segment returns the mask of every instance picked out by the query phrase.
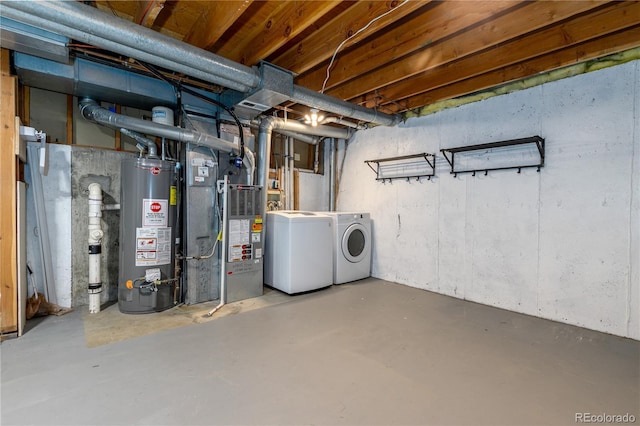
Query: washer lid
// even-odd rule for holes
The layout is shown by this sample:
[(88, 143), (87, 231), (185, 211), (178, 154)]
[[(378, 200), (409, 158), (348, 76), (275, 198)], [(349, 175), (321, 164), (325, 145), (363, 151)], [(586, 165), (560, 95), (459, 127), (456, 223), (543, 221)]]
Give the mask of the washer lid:
[(313, 212), (303, 211), (270, 211), (266, 213), (267, 217), (267, 221), (272, 219), (278, 222), (304, 222), (317, 221), (323, 219), (329, 219), (329, 216)]
[(356, 263), (362, 261), (368, 254), (370, 250), (370, 236), (366, 227), (359, 223), (356, 223), (349, 226), (344, 233), (342, 237), (341, 246), (342, 252), (345, 258), (352, 263)]

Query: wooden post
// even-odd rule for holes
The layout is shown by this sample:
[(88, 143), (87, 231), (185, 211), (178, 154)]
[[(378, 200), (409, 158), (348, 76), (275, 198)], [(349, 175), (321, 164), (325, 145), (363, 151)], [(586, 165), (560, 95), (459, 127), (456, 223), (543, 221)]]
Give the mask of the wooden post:
[(0, 184), (2, 199), (0, 207), (0, 333), (12, 333), (17, 332), (18, 324), (17, 252), (16, 171), (15, 138), (19, 136), (15, 134), (15, 119), (17, 108), (16, 96), (17, 92), (17, 78), (10, 75), (7, 50), (2, 49), (1, 60), (2, 75), (0, 79), (0, 100), (2, 107), (0, 111)]

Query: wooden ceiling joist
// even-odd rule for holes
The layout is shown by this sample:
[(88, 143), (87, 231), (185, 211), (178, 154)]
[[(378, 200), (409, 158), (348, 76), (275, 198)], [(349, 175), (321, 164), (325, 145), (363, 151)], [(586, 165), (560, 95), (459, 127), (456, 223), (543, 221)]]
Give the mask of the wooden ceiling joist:
[[(611, 34), (638, 25), (635, 16), (640, 16), (640, 3), (615, 3), (598, 11), (600, 25), (594, 28), (591, 14), (529, 35), (486, 51), (432, 69), (414, 78), (387, 87), (376, 92), (371, 92), (359, 100), (368, 106), (380, 105), (379, 96), (389, 99), (406, 99), (437, 88), (453, 84), (457, 82), (550, 53), (565, 49), (571, 46)], [(495, 83), (502, 84), (507, 81)]]
[(426, 6), (429, 1), (413, 1), (398, 7), (398, 2), (367, 1), (356, 3), (324, 25), (312, 33), (301, 42), (297, 43), (286, 51), (275, 58), (268, 58), (273, 64), (284, 66), (286, 63), (286, 68), (298, 74), (305, 72), (323, 62), (329, 60), (338, 46), (374, 19), (392, 10), (392, 12), (378, 20), (375, 26), (363, 31), (356, 37), (348, 41), (343, 45), (342, 50), (346, 49), (376, 32), (384, 29), (413, 12)]
[[(385, 65), (394, 63), (397, 59), (422, 50), (426, 47), (472, 26), (479, 21), (484, 20), (518, 6), (521, 2), (503, 1), (505, 2), (485, 1), (472, 4), (468, 2), (452, 2), (445, 7), (444, 3), (438, 2), (436, 6), (410, 21), (407, 25), (394, 29), (377, 39), (343, 54), (338, 57), (331, 70), (331, 77), (327, 85), (327, 90), (340, 84)], [(326, 63), (324, 66), (301, 76), (297, 79), (297, 83), (305, 87), (317, 90), (321, 87), (326, 75)]]
[(165, 1), (167, 0), (150, 0), (143, 2), (138, 2), (138, 6), (134, 20), (138, 24), (145, 27), (150, 28), (152, 27), (158, 16), (164, 7)]
[[(422, 50), (361, 77), (357, 86), (344, 85), (326, 93), (341, 99), (351, 99), (376, 90), (397, 82), (407, 84), (415, 76), (448, 63), (483, 52), (491, 60), (486, 66), (501, 59), (499, 55), (491, 53), (499, 45), (555, 23), (561, 22), (571, 16), (600, 6), (600, 2), (584, 1), (577, 6), (567, 2), (555, 2), (551, 4), (545, 4), (545, 14), (540, 11), (541, 3), (529, 2), (515, 12), (502, 15), (485, 23), (472, 31), (465, 31), (431, 47)], [(527, 45), (528, 51), (546, 49), (536, 45)]]
[(546, 71), (553, 70), (625, 51), (637, 47), (637, 42), (640, 38), (640, 25), (633, 28), (573, 46), (569, 49), (565, 49), (500, 69), (432, 90), (402, 100), (398, 103), (388, 103), (382, 107), (389, 113), (398, 113), (419, 108), (423, 106), (477, 92), (523, 79)]
[(235, 1), (231, 0), (223, 2), (212, 1), (202, 2), (202, 9), (200, 15), (189, 30), (183, 41), (187, 43), (206, 50), (211, 49), (220, 38), (247, 9), (251, 4), (253, 0)]

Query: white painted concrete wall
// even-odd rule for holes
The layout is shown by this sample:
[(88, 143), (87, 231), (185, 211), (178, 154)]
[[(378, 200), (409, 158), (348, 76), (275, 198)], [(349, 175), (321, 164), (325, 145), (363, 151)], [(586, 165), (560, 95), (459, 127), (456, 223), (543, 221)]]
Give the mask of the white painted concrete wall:
[[(338, 210), (370, 211), (373, 221), (373, 276), (485, 304), (640, 340), (640, 61), (566, 79), (414, 119), (394, 128), (380, 127), (358, 132), (348, 146), (338, 198)], [(439, 149), (524, 137), (539, 135), (546, 139), (546, 165), (539, 174), (533, 169), (489, 172), (488, 176), (452, 175)], [(380, 184), (363, 161), (422, 152), (437, 153), (437, 178)]]

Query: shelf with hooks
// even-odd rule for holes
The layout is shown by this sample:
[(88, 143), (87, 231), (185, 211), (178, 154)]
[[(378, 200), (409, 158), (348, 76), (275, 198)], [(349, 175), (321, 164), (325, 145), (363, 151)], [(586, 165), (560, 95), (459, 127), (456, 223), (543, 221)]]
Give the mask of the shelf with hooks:
[(415, 178), (418, 182), (422, 177), (426, 177), (430, 180), (435, 174), (435, 154), (425, 153), (394, 157), (372, 160), (366, 160), (365, 162), (376, 174), (376, 180), (384, 182), (388, 180), (390, 182), (395, 179), (405, 179), (408, 181)]
[[(544, 167), (545, 155), (545, 140), (539, 136), (488, 143), (445, 149), (440, 150), (451, 167), (450, 173), (456, 176), (460, 173), (471, 173), (475, 176), (477, 172), (487, 175), (489, 171), (498, 170), (517, 169), (519, 174), (523, 168), (536, 168), (538, 172)], [(472, 153), (473, 157), (460, 158), (465, 153)], [(512, 164), (514, 159), (523, 161), (518, 161)], [(458, 154), (458, 160), (456, 164), (456, 154)], [(464, 160), (461, 167), (460, 160)]]

